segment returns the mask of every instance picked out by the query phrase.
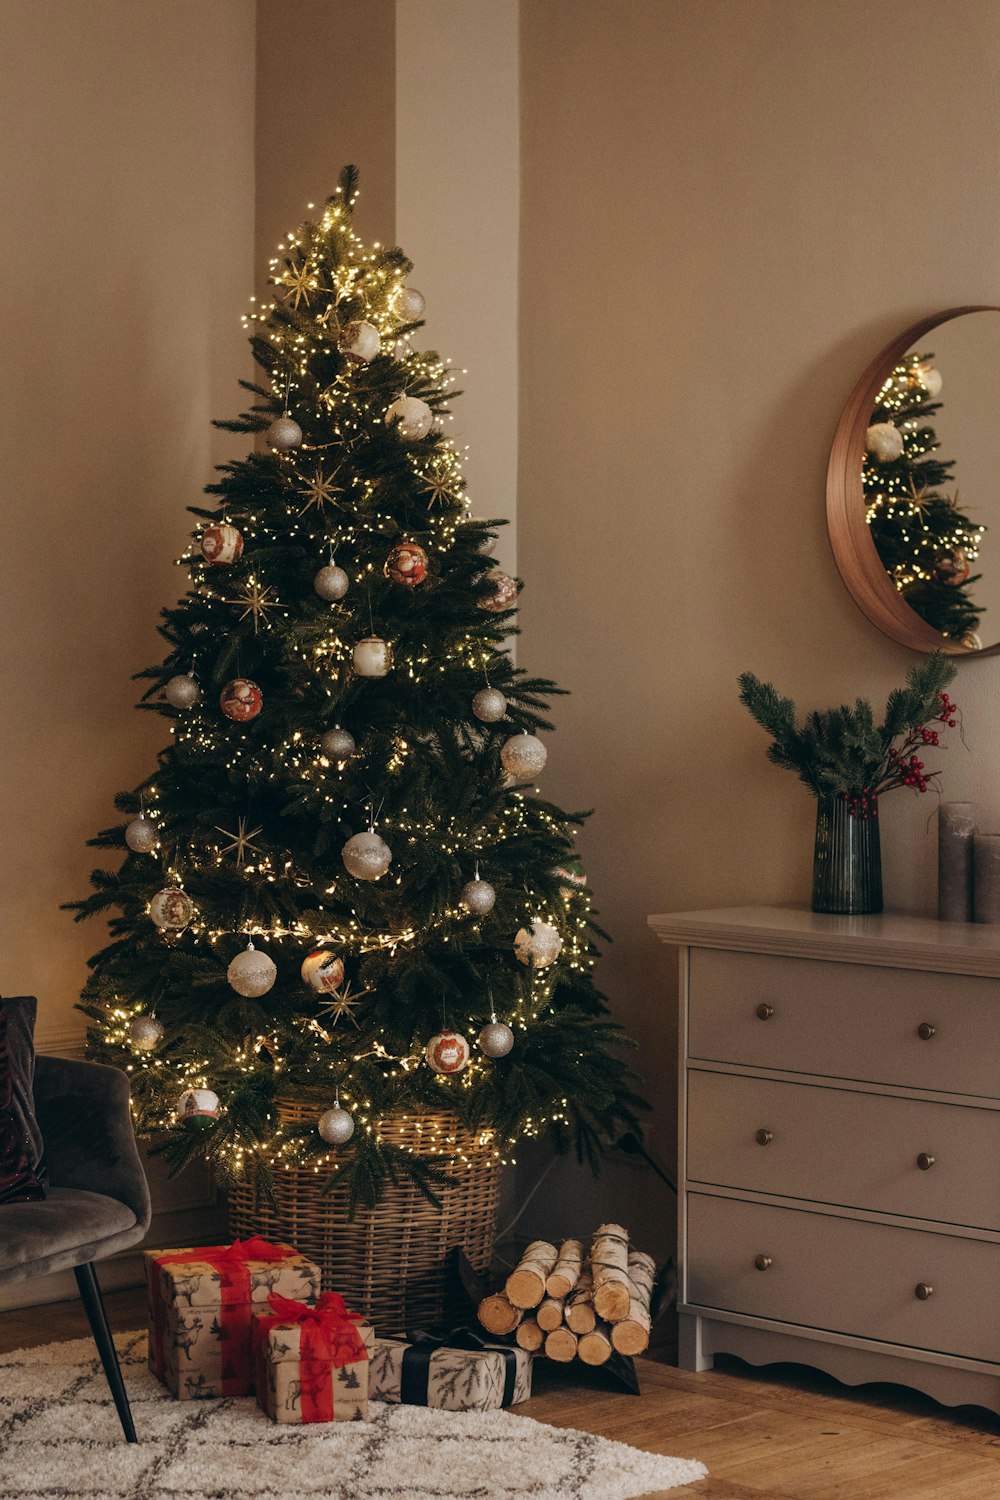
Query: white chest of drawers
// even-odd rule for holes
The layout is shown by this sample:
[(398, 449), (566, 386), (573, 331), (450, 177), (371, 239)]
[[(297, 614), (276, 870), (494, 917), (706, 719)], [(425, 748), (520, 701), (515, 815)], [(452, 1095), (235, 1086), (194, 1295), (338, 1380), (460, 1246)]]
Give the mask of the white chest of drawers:
[(708, 1369), (716, 1352), (732, 1353), (756, 1364), (787, 1360), (820, 1367), (848, 1383), (891, 1381), (913, 1386), (948, 1404), (977, 1403), (1000, 1413), (1000, 929), (900, 917), (840, 918), (781, 908), (743, 908), (652, 917), (649, 923), (664, 942), (681, 947), (679, 1236), (681, 1364)]

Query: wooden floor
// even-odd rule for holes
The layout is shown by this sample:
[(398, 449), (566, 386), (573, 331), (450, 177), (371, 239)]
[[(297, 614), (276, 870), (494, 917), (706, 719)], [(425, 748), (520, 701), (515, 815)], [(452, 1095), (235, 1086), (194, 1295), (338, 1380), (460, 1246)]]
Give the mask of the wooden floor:
[[(858, 1391), (797, 1367), (772, 1367), (765, 1376), (731, 1359), (712, 1373), (692, 1374), (651, 1359), (637, 1361), (643, 1390), (641, 1398), (614, 1392), (599, 1371), (571, 1371), (537, 1362), (534, 1397), (518, 1410), (555, 1425), (576, 1427), (653, 1451), (700, 1459), (711, 1470), (709, 1479), (671, 1494), (703, 1500), (992, 1500), (1000, 1495), (1000, 1418), (973, 1408), (950, 1410), (896, 1387), (870, 1386)], [(0, 1351), (86, 1335), (86, 1320), (78, 1303), (63, 1303), (0, 1314)], [(109, 1294), (107, 1304), (113, 1327), (123, 1330), (144, 1326), (145, 1308), (141, 1290)]]

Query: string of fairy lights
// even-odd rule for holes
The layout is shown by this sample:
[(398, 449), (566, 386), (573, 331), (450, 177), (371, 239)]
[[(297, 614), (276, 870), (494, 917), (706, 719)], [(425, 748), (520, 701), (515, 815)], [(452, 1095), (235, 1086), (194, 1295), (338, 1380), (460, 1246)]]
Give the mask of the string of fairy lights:
[[(294, 1045), (301, 1067), (303, 1038), (314, 1042), (306, 1064), (313, 1087), (328, 1073), (334, 1102), (317, 1123), (326, 1151), (277, 1106), (266, 1114), (271, 1133), (265, 1147), (233, 1128), (224, 1145), (229, 1170), (239, 1178), (253, 1162), (288, 1170), (307, 1162), (318, 1174), (359, 1128), (376, 1142), (472, 1165), (454, 1130), (403, 1111), (389, 1125), (352, 1068), (372, 1061), (386, 1081), (404, 1079), (429, 1066), (444, 1097), (472, 1090), (550, 1007), (560, 973), (588, 974), (593, 966), (589, 891), (576, 881), (561, 888), (560, 910), (553, 910), (549, 893), (525, 879), (520, 901), (524, 922), (511, 943), (524, 972), (500, 1022), (492, 1008), (475, 1057), (462, 1033), (443, 1024), (439, 1035), (393, 1052), (378, 1038), (358, 1052), (338, 1039), (337, 1022), (359, 1028), (354, 1010), (371, 991), (350, 992), (339, 955), (394, 955), (476, 931), (496, 898), (478, 862), (539, 833), (565, 848), (567, 820), (548, 810), (525, 783), (544, 765), (544, 746), (525, 730), (502, 747), (508, 792), (490, 828), (449, 812), (351, 802), (337, 783), (344, 764), (324, 751), (322, 737), (293, 728), (266, 745), (239, 730), (262, 710), (255, 683), (238, 677), (223, 692), (222, 713), (233, 722), (221, 765), (232, 781), (263, 788), (295, 781), (306, 808), (334, 810), (343, 827), (367, 827), (343, 847), (345, 874), (323, 875), (271, 839), (251, 813), (174, 840), (158, 781), (145, 785), (139, 816), (125, 830), (130, 850), (159, 857), (166, 884), (146, 905), (166, 948), (231, 946), (235, 930), (249, 941), (227, 970), (236, 993), (256, 997), (270, 989), (277, 969), (267, 950), (283, 955), (310, 949), (312, 1000), (329, 995), (329, 1015), (302, 1013)], [(371, 635), (397, 674), (409, 684), (425, 684), (446, 673), (463, 673), (490, 686), (490, 668), (503, 658), (502, 628), (485, 619), (436, 650), (428, 643), (391, 646), (378, 637), (370, 592), (386, 537), (396, 525), (391, 486), (362, 472), (365, 437), (396, 420), (401, 439), (415, 437), (425, 419), (436, 440), (430, 448), (406, 441), (404, 490), (422, 496), (421, 513), (406, 525), (412, 548), (445, 558), (472, 517), (461, 452), (441, 433), (457, 374), (436, 353), (416, 351), (410, 340), (424, 301), (405, 281), (410, 266), (377, 243), (367, 249), (350, 226), (356, 198), (338, 191), (318, 220), (287, 233), (269, 267), (277, 298), (252, 301), (243, 326), (268, 357), (271, 391), (282, 412), (268, 431), (274, 485), (266, 506), (221, 485), (221, 520), (203, 522), (178, 561), (190, 575), (185, 604), (200, 611), (201, 630), (231, 622), (266, 638), (287, 673), (358, 674), (357, 613), (338, 604), (308, 622), (268, 575), (265, 555), (233, 588), (225, 564), (239, 560), (247, 537), (256, 551), (296, 542), (329, 560), (331, 599), (367, 597)], [(145, 1128), (213, 1123), (224, 1109), (212, 1088), (213, 1058), (159, 1052), (163, 1029), (149, 1003), (116, 995), (104, 1005), (104, 1042), (124, 1055), (127, 1070), (153, 1083), (134, 1104)], [(351, 896), (357, 880), (378, 881), (405, 894), (407, 858), (416, 851), (475, 867), (475, 879), (428, 920), (375, 927)], [(234, 868), (257, 888), (287, 883), (313, 896), (309, 916), (244, 915), (235, 929), (203, 915), (184, 887), (215, 871)], [(201, 692), (196, 660), (182, 660), (180, 649), (168, 661), (181, 674), (166, 683), (173, 749), (187, 764), (220, 763), (219, 717)], [(281, 1026), (241, 1039), (226, 1066), (237, 1074), (257, 1074), (265, 1053), (277, 1084), (289, 1066)], [(544, 1114), (528, 1113), (508, 1138), (485, 1126), (475, 1136), (475, 1148), (509, 1161), (516, 1141), (568, 1121), (566, 1097)], [(392, 349), (402, 392), (387, 412), (382, 394), (361, 379), (372, 353)], [(393, 734), (381, 770), (388, 779), (401, 777), (415, 750), (402, 733)], [(323, 385), (316, 373), (338, 351), (346, 356), (334, 379)], [(500, 574), (495, 612), (508, 608), (510, 580)], [(472, 1030), (481, 1024), (481, 997), (458, 1024)], [(299, 418), (325, 438), (304, 442)], [(336, 954), (338, 983), (325, 983)], [(347, 851), (361, 838), (355, 865)]]

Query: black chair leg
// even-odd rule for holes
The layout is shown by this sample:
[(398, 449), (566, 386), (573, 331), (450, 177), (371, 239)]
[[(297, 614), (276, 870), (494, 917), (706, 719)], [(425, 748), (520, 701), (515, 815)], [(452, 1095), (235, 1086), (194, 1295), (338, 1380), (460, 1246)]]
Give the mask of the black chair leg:
[(99, 1284), (93, 1263), (85, 1263), (74, 1268), (79, 1291), (127, 1443), (138, 1443), (125, 1386), (107, 1317)]

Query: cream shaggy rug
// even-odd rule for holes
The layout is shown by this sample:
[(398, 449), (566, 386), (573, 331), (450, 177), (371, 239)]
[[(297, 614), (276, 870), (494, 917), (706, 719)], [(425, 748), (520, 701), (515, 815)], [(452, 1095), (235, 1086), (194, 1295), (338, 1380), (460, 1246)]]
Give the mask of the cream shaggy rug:
[(293, 1426), (271, 1424), (250, 1398), (178, 1403), (150, 1375), (145, 1364), (145, 1333), (123, 1335), (118, 1342), (140, 1444), (126, 1445), (91, 1341), (78, 1340), (0, 1356), (0, 1496), (5, 1500), (241, 1500), (489, 1500), (524, 1495), (536, 1500), (624, 1500), (693, 1483), (707, 1473), (701, 1463), (647, 1453), (576, 1430), (555, 1428), (509, 1412), (457, 1413), (372, 1403), (370, 1423)]

